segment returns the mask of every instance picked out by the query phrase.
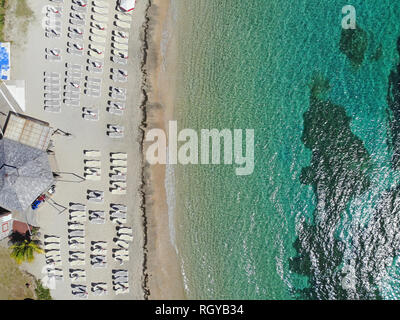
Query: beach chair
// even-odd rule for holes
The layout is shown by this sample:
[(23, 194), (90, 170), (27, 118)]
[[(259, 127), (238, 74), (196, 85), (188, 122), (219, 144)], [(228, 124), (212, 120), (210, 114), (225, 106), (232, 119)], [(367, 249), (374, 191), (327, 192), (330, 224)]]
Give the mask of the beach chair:
[(92, 3), (94, 6), (102, 8), (107, 8), (109, 7), (109, 3), (105, 1), (101, 0), (94, 0)]
[(131, 26), (131, 24), (130, 23), (119, 20), (115, 20), (114, 23), (114, 24), (116, 27), (126, 31), (130, 31), (129, 30)]
[(90, 174), (84, 173), (84, 176), (86, 180), (95, 181), (100, 181), (101, 179), (101, 175), (99, 174)]
[(93, 28), (90, 29), (90, 33), (92, 34), (91, 37), (93, 36), (100, 37), (105, 39), (107, 36), (107, 31), (105, 30), (93, 27)]
[(118, 227), (116, 228), (118, 233), (122, 234), (126, 234), (131, 235), (133, 234), (133, 232), (132, 228), (128, 227)]
[(83, 22), (86, 18), (86, 17), (85, 13), (71, 12), (70, 13), (70, 17), (74, 19), (82, 20)]
[(84, 226), (84, 224), (77, 222), (72, 222), (68, 223), (68, 226), (69, 230), (83, 230)]
[(85, 235), (85, 234), (84, 230), (68, 230), (69, 236), (70, 237), (84, 237)]
[(127, 153), (123, 152), (112, 152), (110, 155), (112, 160), (113, 159), (117, 159), (126, 160), (127, 158)]
[(120, 38), (129, 39), (129, 32), (118, 30), (113, 30), (112, 33), (113, 36)]
[(109, 8), (103, 8), (95, 6), (93, 7), (92, 8), (92, 12), (99, 15), (107, 16), (109, 12), (108, 9)]
[(122, 116), (124, 113), (124, 111), (120, 109), (118, 109), (114, 107), (108, 107), (106, 108), (107, 112), (110, 112), (108, 113), (116, 115), (118, 116)]
[(112, 42), (112, 47), (118, 50), (127, 54), (127, 53), (129, 49), (128, 45), (117, 42)]
[(92, 35), (90, 37), (89, 35), (89, 40), (99, 44), (104, 44), (106, 42), (106, 38), (102, 36)]
[(126, 65), (128, 61), (127, 58), (123, 58), (116, 56), (111, 56), (110, 58), (112, 62), (117, 63), (121, 65)]
[(75, 71), (82, 72), (82, 65), (78, 64), (68, 63), (66, 63), (66, 67), (71, 70)]
[(75, 211), (80, 211), (84, 213), (85, 213), (86, 209), (86, 205), (78, 203), (71, 203), (70, 206), (70, 210)]
[(110, 207), (116, 211), (122, 212), (126, 212), (127, 210), (127, 206), (123, 204), (110, 204)]
[(128, 170), (127, 167), (119, 166), (111, 166), (110, 169), (113, 172), (122, 174), (126, 174)]
[(60, 106), (61, 102), (60, 104), (60, 100), (45, 100), (44, 102), (45, 106)]
[(69, 100), (78, 100), (80, 98), (80, 94), (77, 92), (64, 92), (64, 97)]
[(70, 24), (78, 26), (85, 26), (85, 21), (87, 20), (76, 19), (73, 18), (69, 19)]
[(131, 235), (125, 234), (118, 234), (119, 239), (120, 239), (127, 242), (131, 242), (133, 241), (133, 237)]
[(111, 175), (111, 181), (124, 182), (126, 182), (127, 178), (126, 174), (120, 174), (122, 173), (118, 174)]
[(101, 15), (94, 13), (91, 15), (91, 19), (97, 22), (103, 23), (107, 23), (108, 21), (108, 17), (106, 16)]
[(79, 13), (86, 13), (87, 9), (87, 7), (84, 7), (76, 5), (71, 5), (71, 9), (74, 11), (78, 12)]
[(119, 269), (117, 270), (112, 270), (112, 275), (113, 279), (115, 277), (124, 276), (128, 276), (128, 270), (125, 270)]
[(44, 97), (47, 99), (58, 100), (60, 100), (61, 96), (60, 93), (44, 93)]
[(98, 150), (84, 150), (84, 155), (87, 157), (101, 157), (101, 152)]
[(113, 281), (112, 281), (114, 285), (118, 284), (122, 284), (127, 286), (129, 285), (129, 281), (128, 276), (115, 276), (113, 275), (112, 277)]
[(120, 14), (115, 14), (115, 17), (116, 19), (126, 23), (130, 23), (132, 19), (132, 16), (128, 15)]
[(63, 100), (64, 104), (65, 104), (69, 106), (76, 107), (80, 107), (80, 101), (76, 99), (65, 99)]
[(122, 44), (128, 45), (129, 41), (129, 39), (128, 38), (124, 38), (116, 36), (112, 36), (112, 38), (111, 38), (113, 42), (116, 42)]
[(126, 242), (121, 240), (117, 240), (115, 244), (120, 247), (124, 249), (129, 249), (129, 243)]
[(49, 72), (45, 71), (44, 74), (45, 77), (54, 78), (59, 79), (60, 77), (60, 73), (54, 72)]
[(60, 250), (60, 243), (45, 243), (44, 248), (45, 252), (46, 252), (50, 250)]

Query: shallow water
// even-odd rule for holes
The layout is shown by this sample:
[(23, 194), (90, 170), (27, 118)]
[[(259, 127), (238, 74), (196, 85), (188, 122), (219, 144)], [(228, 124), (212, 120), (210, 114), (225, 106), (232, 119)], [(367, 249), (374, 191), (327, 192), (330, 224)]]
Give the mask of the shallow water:
[[(175, 179), (176, 190), (173, 196), (177, 249), (181, 258), (188, 298), (298, 299), (303, 298), (399, 298), (396, 258), (398, 254), (396, 246), (397, 207), (386, 203), (396, 203), (399, 177), (391, 162), (393, 153), (387, 138), (391, 136), (387, 118), (387, 95), (389, 74), (399, 61), (396, 45), (400, 32), (400, 4), (396, 1), (379, 1), (365, 0), (351, 1), (357, 11), (357, 24), (367, 33), (368, 43), (363, 62), (357, 69), (339, 49), (343, 1), (296, 0), (241, 1), (173, 0), (179, 36), (179, 59), (175, 113), (179, 128), (255, 129), (255, 169), (253, 175), (240, 177), (235, 175), (233, 166), (202, 165), (177, 166), (169, 183)], [(329, 82), (330, 89), (318, 98), (325, 102), (325, 113), (308, 118), (311, 139), (329, 141), (327, 148), (319, 146), (313, 149), (302, 139), (306, 125), (303, 115), (310, 109), (311, 83), (316, 76)], [(301, 170), (312, 165), (322, 179), (307, 184), (300, 181)], [(332, 126), (328, 133), (317, 124), (331, 119)], [(293, 258), (301, 254), (301, 271), (293, 266)], [(332, 105), (337, 106), (339, 114), (334, 112)], [(359, 152), (365, 153), (365, 164)], [(358, 183), (361, 178), (369, 183)], [(340, 117), (350, 120), (339, 122)]]

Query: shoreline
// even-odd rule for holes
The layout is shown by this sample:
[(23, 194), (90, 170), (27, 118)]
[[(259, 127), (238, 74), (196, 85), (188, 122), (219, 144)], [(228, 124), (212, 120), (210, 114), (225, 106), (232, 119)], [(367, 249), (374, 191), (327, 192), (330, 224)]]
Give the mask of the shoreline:
[(146, 205), (146, 183), (145, 172), (144, 143), (147, 119), (147, 113), (146, 108), (149, 98), (146, 89), (148, 78), (147, 70), (146, 69), (149, 46), (148, 40), (150, 23), (149, 10), (152, 4), (152, 0), (148, 0), (148, 2), (145, 10), (145, 14), (142, 32), (142, 55), (143, 53), (142, 61), (140, 65), (140, 69), (142, 73), (141, 89), (143, 97), (140, 107), (142, 114), (141, 122), (139, 127), (140, 137), (140, 152), (142, 156), (142, 160), (140, 178), (140, 183), (139, 191), (141, 198), (141, 202), (140, 209), (142, 210), (143, 232), (143, 272), (142, 287), (144, 296), (144, 300), (148, 300), (150, 293), (150, 289), (148, 285), (148, 249), (148, 223)]
[[(146, 180), (145, 197), (145, 207), (148, 224), (148, 267), (147, 271), (149, 276), (148, 283), (150, 291), (150, 299), (186, 299), (179, 258), (172, 242), (171, 235), (169, 210), (167, 201), (166, 180), (166, 165), (155, 165), (151, 167), (145, 166), (143, 176)], [(148, 55), (145, 86), (148, 99), (146, 106), (146, 129), (159, 128), (165, 130), (167, 122), (173, 118), (173, 112), (176, 72), (176, 47), (173, 26), (171, 19), (171, 2), (163, 0), (149, 0), (151, 4), (148, 9), (149, 24)], [(166, 43), (167, 47), (163, 48)]]

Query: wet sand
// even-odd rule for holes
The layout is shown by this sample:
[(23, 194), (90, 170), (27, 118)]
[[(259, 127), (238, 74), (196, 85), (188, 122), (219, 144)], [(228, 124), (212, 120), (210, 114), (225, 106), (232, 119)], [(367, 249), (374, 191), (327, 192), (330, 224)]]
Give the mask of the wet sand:
[[(179, 260), (170, 238), (169, 220), (165, 184), (165, 165), (157, 165), (146, 168), (146, 213), (148, 221), (148, 264), (150, 299), (185, 299), (185, 294)], [(174, 23), (169, 0), (154, 0), (149, 10), (149, 44), (147, 68), (147, 91), (149, 100), (146, 107), (147, 123), (147, 129), (158, 128), (165, 129), (169, 120), (173, 119), (173, 109), (176, 73), (176, 35), (174, 29)]]

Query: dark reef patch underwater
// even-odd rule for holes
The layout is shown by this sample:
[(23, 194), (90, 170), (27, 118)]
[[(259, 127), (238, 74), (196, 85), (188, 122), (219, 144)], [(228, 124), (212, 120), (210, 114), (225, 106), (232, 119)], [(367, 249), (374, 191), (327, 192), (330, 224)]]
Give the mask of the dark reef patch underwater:
[[(356, 29), (342, 29), (340, 43), (340, 51), (348, 57), (353, 66), (360, 67), (364, 60), (366, 51), (368, 47), (368, 35), (361, 27), (357, 26)], [(379, 53), (377, 53), (377, 57), (379, 58)]]
[[(367, 191), (371, 182), (371, 158), (362, 140), (352, 132), (350, 126), (351, 118), (347, 115), (344, 107), (334, 104), (326, 97), (330, 86), (327, 80), (319, 76), (315, 76), (310, 87), (310, 107), (304, 114), (304, 128), (302, 142), (312, 153), (310, 166), (303, 168), (300, 178), (302, 184), (313, 186), (317, 201), (312, 223), (304, 223), (293, 246), (298, 254), (289, 261), (291, 270), (308, 278), (309, 287), (295, 291), (301, 298), (314, 299), (383, 299), (379, 288), (383, 282), (389, 278), (389, 274), (396, 273), (396, 257), (400, 255), (400, 184), (384, 192), (375, 206), (372, 214), (367, 221), (355, 224), (351, 243), (352, 259), (346, 259), (344, 253), (348, 245), (341, 241), (338, 235), (341, 218), (353, 198)], [(388, 81), (387, 103), (389, 148), (392, 152), (392, 168), (397, 171), (400, 166), (400, 63), (391, 71)], [(357, 49), (347, 55), (354, 66), (363, 62), (364, 50)], [(397, 49), (400, 55), (400, 36), (397, 45)], [(360, 33), (359, 37), (363, 38), (365, 33)], [(383, 51), (380, 46), (377, 51)]]
[(290, 266), (293, 271), (309, 277), (311, 286), (302, 291), (305, 298), (318, 299), (343, 299), (347, 297), (347, 292), (341, 285), (343, 276), (340, 269), (344, 256), (345, 245), (336, 237), (335, 232), (340, 221), (341, 215), (353, 197), (362, 193), (370, 186), (370, 180), (367, 173), (370, 167), (370, 157), (361, 140), (350, 130), (350, 118), (346, 114), (344, 107), (336, 105), (328, 100), (324, 100), (319, 97), (328, 86), (326, 80), (315, 78), (311, 87), (310, 108), (304, 115), (304, 129), (302, 139), (305, 146), (312, 151), (311, 165), (303, 169), (300, 177), (301, 183), (312, 185), (317, 198), (317, 207), (314, 212), (314, 220), (312, 225), (305, 225), (294, 245), (298, 255), (290, 261)]

